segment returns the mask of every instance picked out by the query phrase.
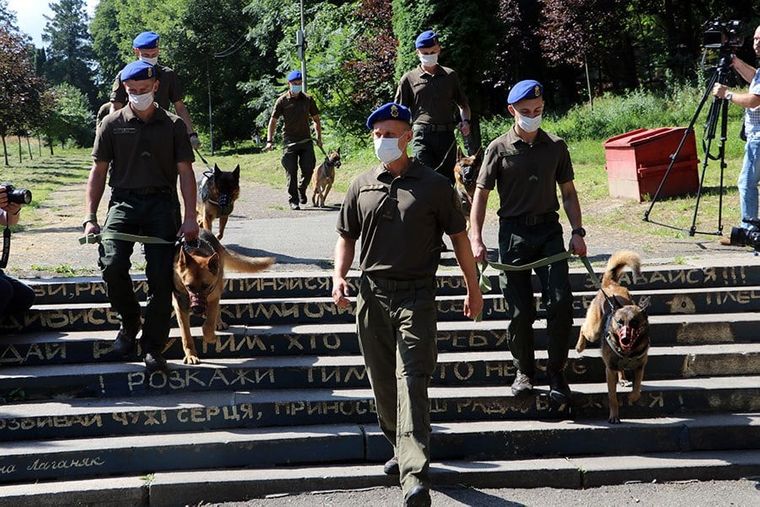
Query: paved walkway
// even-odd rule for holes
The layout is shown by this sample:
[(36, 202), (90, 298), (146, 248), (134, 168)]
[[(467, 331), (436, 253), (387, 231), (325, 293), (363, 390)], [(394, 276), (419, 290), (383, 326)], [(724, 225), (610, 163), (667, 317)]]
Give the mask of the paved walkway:
[[(342, 195), (334, 191), (328, 198), (329, 209), (315, 209), (309, 204), (299, 211), (291, 211), (287, 206), (285, 191), (260, 184), (244, 183), (239, 201), (228, 224), (223, 243), (236, 251), (251, 256), (274, 256), (278, 260), (272, 270), (331, 270), (336, 237), (335, 226)], [(97, 274), (97, 248), (91, 245), (79, 246), (76, 239), (81, 235), (81, 223), (84, 195), (84, 184), (62, 188), (52, 196), (39, 211), (41, 223), (13, 236), (9, 273), (17, 276), (32, 277), (66, 274)], [(654, 238), (650, 235), (634, 236), (614, 230), (590, 230), (587, 240), (591, 260), (603, 264), (613, 251), (624, 248), (640, 251), (645, 265), (674, 263), (700, 265), (706, 262), (726, 264), (760, 262), (749, 248), (726, 247), (719, 245), (714, 235), (682, 239)], [(493, 250), (497, 247), (498, 220), (490, 212), (483, 232), (487, 246)], [(133, 269), (140, 271), (145, 264), (138, 247), (133, 258)], [(99, 215), (104, 218), (108, 197), (107, 191), (102, 201)], [(657, 227), (646, 223), (641, 227)]]

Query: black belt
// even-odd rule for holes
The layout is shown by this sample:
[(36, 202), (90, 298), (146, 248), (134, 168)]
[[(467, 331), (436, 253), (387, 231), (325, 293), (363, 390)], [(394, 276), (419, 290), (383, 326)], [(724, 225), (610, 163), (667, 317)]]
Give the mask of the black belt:
[(420, 130), (424, 132), (453, 132), (454, 128), (454, 123), (444, 124), (417, 124), (417, 123), (413, 125), (413, 130)]
[(112, 194), (120, 194), (143, 195), (166, 194), (171, 194), (172, 190), (167, 187), (142, 187), (138, 188), (112, 188)]
[(558, 221), (559, 217), (558, 213), (554, 212), (549, 212), (544, 214), (534, 215), (523, 215), (516, 217), (504, 217), (500, 218), (500, 223), (519, 225), (533, 226), (546, 223), (554, 223)]
[(396, 280), (382, 277), (370, 274), (364, 274), (364, 276), (370, 280), (376, 285), (381, 288), (388, 291), (415, 289), (428, 288), (435, 288), (436, 284), (435, 276), (409, 280)]

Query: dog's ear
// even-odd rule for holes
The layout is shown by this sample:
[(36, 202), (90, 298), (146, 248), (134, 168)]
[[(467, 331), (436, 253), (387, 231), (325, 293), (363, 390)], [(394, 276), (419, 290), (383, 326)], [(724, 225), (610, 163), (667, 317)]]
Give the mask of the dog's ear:
[(220, 265), (220, 259), (218, 253), (214, 253), (211, 257), (208, 258), (208, 267), (209, 271), (215, 275), (218, 274)]
[(235, 168), (233, 172), (233, 174), (234, 178), (239, 179), (240, 173), (240, 166), (238, 163)]
[(483, 152), (482, 145), (475, 154), (475, 159), (477, 160), (481, 160), (483, 155)]
[(215, 177), (219, 177), (220, 176), (222, 171), (219, 168), (217, 164), (215, 164), (214, 167), (214, 175)]
[(336, 151), (337, 151), (338, 155), (340, 155), (341, 148), (339, 146)]

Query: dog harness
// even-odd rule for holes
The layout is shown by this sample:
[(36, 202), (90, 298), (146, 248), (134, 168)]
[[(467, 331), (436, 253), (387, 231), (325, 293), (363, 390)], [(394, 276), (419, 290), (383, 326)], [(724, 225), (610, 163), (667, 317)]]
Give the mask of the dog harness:
[(214, 177), (212, 172), (208, 171), (204, 172), (200, 187), (200, 196), (203, 201), (213, 204), (219, 207), (221, 216), (228, 216), (232, 213), (234, 206), (234, 202), (230, 194), (224, 193), (219, 193), (218, 201), (211, 198), (211, 187)]

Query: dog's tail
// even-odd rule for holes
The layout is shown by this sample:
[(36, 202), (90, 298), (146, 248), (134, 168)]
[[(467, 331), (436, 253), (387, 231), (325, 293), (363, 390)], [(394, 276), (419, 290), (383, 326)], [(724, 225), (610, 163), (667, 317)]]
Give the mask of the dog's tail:
[(618, 282), (623, 271), (626, 266), (630, 267), (636, 275), (640, 275), (640, 269), (641, 261), (640, 257), (636, 252), (625, 250), (614, 252), (609, 260), (602, 281), (602, 287), (606, 287), (612, 284)]
[(230, 251), (224, 248), (222, 255), (225, 269), (229, 268), (234, 271), (245, 273), (255, 273), (263, 270), (275, 263), (275, 259), (272, 257), (259, 257), (255, 258), (243, 256)]

